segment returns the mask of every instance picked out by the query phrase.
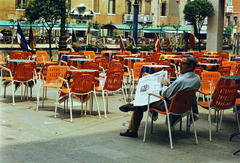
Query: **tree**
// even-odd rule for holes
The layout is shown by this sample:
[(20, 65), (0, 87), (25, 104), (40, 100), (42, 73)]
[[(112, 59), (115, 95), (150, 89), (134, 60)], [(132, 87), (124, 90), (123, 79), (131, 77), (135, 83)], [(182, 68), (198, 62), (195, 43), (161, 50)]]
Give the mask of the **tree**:
[(232, 31), (233, 33), (234, 25), (233, 24), (229, 24), (225, 29), (225, 35), (226, 33), (227, 37), (231, 37)]
[[(52, 29), (56, 23), (57, 20), (61, 19), (62, 15), (61, 10), (62, 5), (65, 0), (29, 0), (27, 5), (23, 16), (31, 23), (35, 21), (37, 21), (41, 22), (48, 32), (49, 40), (50, 56), (52, 55), (51, 48), (51, 33)], [(66, 8), (68, 5), (69, 4), (66, 4)]]
[(195, 27), (197, 26), (198, 30), (198, 32), (199, 38), (198, 36), (199, 42), (199, 52), (200, 50), (200, 32), (204, 21), (206, 17), (210, 17), (214, 15), (214, 9), (212, 3), (206, 0), (193, 0), (195, 1), (190, 1), (186, 4), (184, 9), (183, 11), (184, 15), (184, 19), (189, 22), (192, 22)]

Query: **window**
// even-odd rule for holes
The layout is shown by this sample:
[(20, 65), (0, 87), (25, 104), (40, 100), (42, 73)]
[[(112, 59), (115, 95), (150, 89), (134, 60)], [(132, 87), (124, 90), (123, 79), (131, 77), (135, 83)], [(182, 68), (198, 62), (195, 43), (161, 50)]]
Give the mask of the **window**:
[(96, 13), (100, 13), (100, 0), (94, 0), (94, 12)]
[(108, 3), (108, 14), (115, 14), (115, 0), (109, 0)]
[(226, 26), (230, 25), (231, 24), (230, 21), (230, 16), (226, 16)]
[(125, 0), (125, 12), (129, 14), (131, 13), (131, 10), (132, 4), (130, 0)]
[(27, 0), (17, 0), (15, 1), (16, 7), (16, 9), (24, 9), (25, 5), (27, 4)]
[(149, 2), (146, 1), (145, 4), (145, 13), (150, 14), (151, 12), (151, 0), (149, 0)]
[(166, 3), (162, 3), (161, 8), (162, 6), (161, 16), (166, 16)]
[(234, 16), (233, 20), (233, 24), (236, 26), (238, 26), (238, 17), (236, 16)]

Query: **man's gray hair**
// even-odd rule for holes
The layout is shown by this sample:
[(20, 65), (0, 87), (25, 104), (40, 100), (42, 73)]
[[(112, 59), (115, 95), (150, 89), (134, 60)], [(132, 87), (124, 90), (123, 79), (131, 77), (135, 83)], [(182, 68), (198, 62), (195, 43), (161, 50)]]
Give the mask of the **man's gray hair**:
[(194, 71), (195, 67), (196, 67), (198, 62), (197, 61), (195, 57), (191, 55), (187, 55), (189, 54), (182, 56), (188, 59), (188, 65), (192, 66), (190, 65), (194, 66), (193, 67), (191, 71)]

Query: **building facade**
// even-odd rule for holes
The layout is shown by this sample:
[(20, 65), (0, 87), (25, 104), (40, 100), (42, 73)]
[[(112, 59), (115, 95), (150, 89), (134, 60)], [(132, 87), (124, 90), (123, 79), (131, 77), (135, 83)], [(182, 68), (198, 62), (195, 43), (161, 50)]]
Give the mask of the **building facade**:
[(234, 33), (240, 33), (240, 25), (239, 21), (240, 17), (240, 5), (239, 0), (225, 0), (224, 18), (224, 26), (226, 27), (231, 24), (233, 24), (235, 26)]

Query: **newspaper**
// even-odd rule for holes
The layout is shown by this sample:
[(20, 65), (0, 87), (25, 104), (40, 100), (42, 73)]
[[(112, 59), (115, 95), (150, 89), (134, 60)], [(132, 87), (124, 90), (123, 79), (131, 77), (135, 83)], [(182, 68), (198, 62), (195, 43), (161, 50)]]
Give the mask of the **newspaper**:
[[(167, 71), (162, 71), (164, 70), (157, 72), (153, 74), (148, 75), (139, 79), (139, 80), (136, 91), (134, 103), (134, 106), (140, 106), (147, 105), (148, 103), (148, 95), (149, 93), (153, 93), (159, 95), (159, 93), (162, 87), (161, 86), (161, 80), (163, 79), (167, 79)], [(150, 103), (155, 102), (160, 100), (159, 98), (152, 96), (150, 98)]]

